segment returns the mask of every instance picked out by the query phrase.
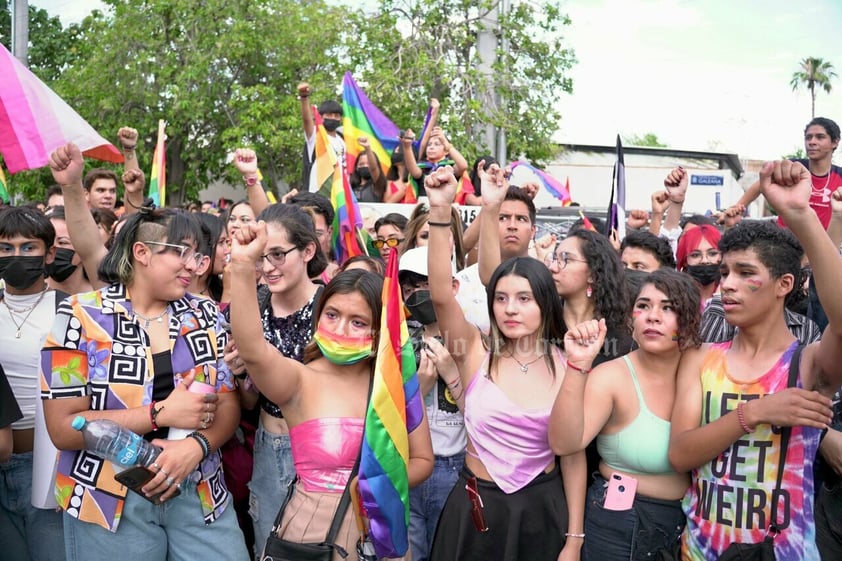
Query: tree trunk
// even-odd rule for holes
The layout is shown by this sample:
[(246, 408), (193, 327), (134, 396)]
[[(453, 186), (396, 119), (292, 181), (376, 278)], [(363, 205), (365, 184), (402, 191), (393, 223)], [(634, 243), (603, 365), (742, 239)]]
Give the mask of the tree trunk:
[(811, 119), (815, 119), (815, 103), (816, 99), (815, 84), (811, 82), (810, 86), (811, 100)]

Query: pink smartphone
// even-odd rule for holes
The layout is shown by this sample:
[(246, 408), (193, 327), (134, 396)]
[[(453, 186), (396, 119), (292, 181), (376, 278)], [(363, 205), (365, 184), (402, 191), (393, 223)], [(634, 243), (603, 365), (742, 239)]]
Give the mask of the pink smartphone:
[(604, 508), (608, 510), (621, 511), (631, 510), (636, 493), (637, 484), (637, 480), (630, 476), (612, 473), (608, 483), (608, 488), (604, 503)]

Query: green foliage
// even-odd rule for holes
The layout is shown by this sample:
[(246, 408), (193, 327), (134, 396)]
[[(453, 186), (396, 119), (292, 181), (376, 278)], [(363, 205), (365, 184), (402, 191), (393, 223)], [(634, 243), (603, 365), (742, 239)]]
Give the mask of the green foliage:
[(666, 148), (669, 146), (661, 142), (658, 138), (656, 134), (650, 132), (643, 135), (636, 134), (630, 135), (622, 135), (623, 145), (645, 147)]
[(820, 58), (808, 57), (801, 60), (799, 70), (793, 73), (790, 84), (794, 91), (803, 85), (810, 91), (811, 96), (812, 110), (811, 114), (814, 119), (815, 111), (816, 91), (817, 87), (822, 89), (829, 94), (832, 89), (830, 82), (836, 75), (833, 65), (831, 63)]
[[(561, 34), (569, 19), (560, 10), (560, 0), (516, 1), (499, 24), (484, 19), (500, 0), (381, 0), (373, 14), (362, 12), (357, 4), (340, 5), (329, 0), (106, 0), (106, 13), (95, 11), (80, 24), (68, 28), (54, 45), (33, 47), (33, 59), (48, 84), (104, 136), (114, 140), (120, 126), (131, 126), (139, 130), (138, 160), (143, 171), (150, 171), (158, 119), (166, 119), (168, 204), (178, 204), (192, 198), (212, 180), (222, 177), (237, 185), (240, 180), (226, 155), (242, 145), (256, 149), (268, 184), (300, 185), (303, 138), (296, 86), (301, 80), (311, 83), (313, 103), (339, 98), (342, 74), (349, 69), (373, 101), (400, 127), (420, 130), (430, 96), (442, 101), (441, 126), (468, 159), (486, 151), (481, 135), (489, 123), (506, 129), (510, 159), (522, 155), (541, 164), (555, 156), (551, 135), (557, 130), (560, 116), (554, 107), (558, 96), (573, 89), (566, 72), (576, 60)], [(48, 170), (39, 170), (10, 177), (11, 188), (30, 197), (42, 194), (52, 181)], [(478, 30), (487, 29), (499, 40), (499, 29), (506, 30), (505, 42), (497, 42), (496, 60), (487, 72), (479, 70)], [(47, 18), (42, 29), (56, 31), (54, 18)], [(42, 41), (33, 31), (33, 43)]]

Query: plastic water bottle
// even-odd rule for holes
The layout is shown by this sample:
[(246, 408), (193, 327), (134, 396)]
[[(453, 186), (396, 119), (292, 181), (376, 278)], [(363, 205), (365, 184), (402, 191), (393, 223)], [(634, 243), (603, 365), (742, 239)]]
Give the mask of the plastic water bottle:
[(110, 420), (100, 419), (88, 421), (84, 417), (76, 416), (72, 422), (72, 427), (83, 434), (86, 449), (122, 467), (127, 468), (135, 465), (150, 466), (160, 453), (161, 449), (144, 440), (141, 436), (129, 430)]

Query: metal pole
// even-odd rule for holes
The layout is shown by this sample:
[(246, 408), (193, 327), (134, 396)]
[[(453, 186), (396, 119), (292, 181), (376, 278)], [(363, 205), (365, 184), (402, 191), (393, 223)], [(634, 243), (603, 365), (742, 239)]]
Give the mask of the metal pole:
[(12, 19), (12, 53), (21, 63), (28, 67), (28, 12), (28, 0), (13, 0)]
[[(496, 149), (497, 159), (501, 166), (507, 165), (507, 149), (506, 132), (504, 127), (498, 127), (497, 134)], [(501, 40), (501, 52), (504, 57), (509, 53), (509, 42), (505, 28), (500, 22), (499, 28)], [(499, 12), (499, 17), (498, 22), (505, 19), (509, 11), (509, 0), (501, 0)], [(498, 110), (504, 111), (505, 100), (498, 90), (497, 95), (497, 100)]]

